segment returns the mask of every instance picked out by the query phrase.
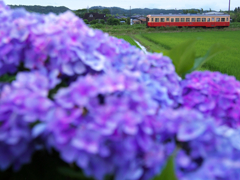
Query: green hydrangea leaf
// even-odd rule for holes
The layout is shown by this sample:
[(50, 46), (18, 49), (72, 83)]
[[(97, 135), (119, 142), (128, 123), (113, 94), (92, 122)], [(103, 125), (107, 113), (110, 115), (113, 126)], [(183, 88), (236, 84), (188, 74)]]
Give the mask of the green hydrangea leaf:
[(186, 73), (191, 69), (193, 68), (196, 56), (194, 45), (196, 42), (195, 38), (194, 40), (190, 40), (180, 44), (176, 46), (168, 52), (169, 57), (171, 58), (173, 63), (175, 67), (176, 72), (180, 77), (184, 78)]
[(6, 74), (0, 77), (0, 82), (11, 82), (15, 80), (16, 78), (16, 76), (14, 75), (8, 75)]
[(177, 180), (177, 178), (175, 174), (175, 165), (174, 161), (175, 157), (173, 154), (172, 156), (170, 156), (168, 160), (166, 165), (159, 176), (157, 176), (152, 180)]

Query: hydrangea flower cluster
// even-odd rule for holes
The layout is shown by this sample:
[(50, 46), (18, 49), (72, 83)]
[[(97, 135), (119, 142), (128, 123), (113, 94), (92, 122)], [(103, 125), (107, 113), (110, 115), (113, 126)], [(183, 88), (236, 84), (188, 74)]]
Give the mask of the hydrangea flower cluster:
[(116, 180), (139, 179), (147, 179), (158, 173), (160, 167), (162, 166), (170, 152), (166, 151), (168, 146), (163, 146), (158, 141), (157, 135), (152, 127), (158, 107), (158, 103), (153, 100), (145, 87), (140, 83), (136, 81), (136, 77), (127, 76), (122, 74), (115, 74), (111, 74), (93, 77), (91, 76), (81, 77), (67, 88), (60, 89), (54, 98), (58, 107), (49, 119), (54, 119), (61, 110), (61, 116), (52, 121), (48, 121), (47, 130), (49, 133), (49, 144), (57, 149), (64, 160), (69, 163), (76, 162), (78, 166), (82, 168), (86, 175), (95, 177), (97, 179), (102, 180), (106, 174), (114, 174)]
[[(7, 73), (15, 73), (20, 67), (34, 70), (45, 69), (50, 72), (58, 68), (62, 79), (66, 76), (76, 79), (76, 76), (80, 75), (93, 74), (115, 70), (122, 72), (127, 70), (132, 71), (141, 71), (143, 74), (141, 79), (151, 86), (151, 89), (155, 88), (155, 98), (167, 106), (173, 105), (181, 93), (179, 79), (169, 58), (156, 54), (146, 55), (137, 48), (122, 40), (113, 37), (109, 37), (106, 33), (88, 28), (83, 21), (74, 15), (73, 13), (67, 12), (58, 16), (53, 14), (45, 15), (41, 15), (29, 13), (22, 9), (12, 10), (1, 3), (1, 10), (0, 17), (2, 20), (0, 27), (0, 55), (0, 75)], [(153, 82), (150, 80), (158, 80), (159, 82)]]
[(175, 141), (178, 147), (178, 151), (176, 155), (176, 172), (179, 180), (195, 180), (202, 179), (215, 180), (219, 179), (226, 180), (237, 180), (240, 176), (240, 163), (239, 159), (240, 151), (239, 140), (237, 140), (240, 136), (240, 129), (235, 129), (225, 126), (218, 126), (213, 118), (209, 118), (195, 110), (182, 109), (176, 110), (169, 109), (160, 113), (159, 118), (158, 125), (154, 127), (160, 132), (162, 141)]
[[(148, 180), (160, 173), (166, 163), (167, 158), (177, 149), (176, 164), (176, 174), (180, 180), (198, 180), (202, 179), (217, 180), (238, 180), (240, 176), (240, 150), (239, 141), (240, 137), (239, 124), (239, 103), (240, 83), (233, 78), (219, 73), (201, 72), (195, 72), (187, 76), (184, 81), (179, 78), (170, 59), (160, 54), (145, 54), (125, 41), (110, 36), (98, 30), (94, 30), (86, 26), (83, 21), (69, 12), (57, 16), (53, 14), (45, 15), (29, 13), (22, 9), (12, 10), (0, 0), (0, 75), (16, 75), (16, 80), (12, 82), (0, 83), (0, 170), (4, 171), (11, 166), (17, 171), (23, 164), (31, 162), (31, 156), (35, 151), (53, 148), (59, 152), (61, 158), (68, 163), (74, 163), (83, 170), (86, 176), (91, 176), (98, 180), (102, 180), (107, 175), (113, 175), (115, 180)], [(181, 104), (184, 109), (179, 109)]]
[(34, 128), (32, 130), (30, 126), (38, 121), (44, 120), (45, 115), (54, 105), (52, 101), (47, 97), (49, 91), (57, 82), (52, 74), (48, 78), (44, 73), (36, 72), (23, 72), (17, 74), (16, 80), (10, 86), (9, 84), (4, 86), (2, 91), (0, 94), (0, 160), (0, 169), (3, 170), (7, 169), (10, 165), (14, 165), (14, 169), (19, 169), (22, 164), (30, 162), (31, 158), (31, 155), (35, 148), (33, 143), (34, 137), (38, 130)]
[(186, 76), (186, 79), (181, 82), (183, 91), (182, 93), (183, 101), (183, 106), (196, 109), (215, 118), (219, 124), (223, 124), (235, 128), (240, 126), (240, 82), (235, 79), (235, 77), (222, 74), (218, 72), (210, 72), (206, 71), (204, 72), (194, 72)]

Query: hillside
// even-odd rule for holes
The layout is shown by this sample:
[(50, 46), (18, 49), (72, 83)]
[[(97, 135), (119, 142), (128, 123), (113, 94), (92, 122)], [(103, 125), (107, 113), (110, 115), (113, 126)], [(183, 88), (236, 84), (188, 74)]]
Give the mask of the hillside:
[[(171, 9), (167, 10), (163, 9), (155, 9), (143, 8), (145, 9), (137, 8), (133, 8), (135, 9), (131, 9), (131, 15), (136, 14), (146, 15), (150, 14), (171, 13), (181, 13), (184, 11), (182, 10), (177, 10)], [(115, 15), (117, 14), (121, 15), (125, 14), (126, 15), (130, 15), (130, 9), (125, 9), (117, 7), (106, 7), (98, 6), (94, 6), (88, 9), (97, 9), (101, 10), (106, 8), (110, 10), (111, 14)]]
[[(145, 9), (137, 8), (131, 9), (125, 9), (118, 7), (108, 7), (98, 6), (94, 6), (90, 8), (89, 7), (89, 11), (94, 10), (99, 10), (98, 12), (102, 11), (104, 9), (109, 9), (111, 14), (114, 15), (123, 15), (128, 16), (136, 14), (144, 15), (153, 14), (157, 14), (164, 13), (162, 14), (175, 13), (173, 14), (183, 13), (184, 10), (182, 9), (177, 10), (173, 9), (155, 9), (143, 8)], [(43, 14), (47, 14), (51, 12), (55, 13), (56, 14), (62, 13), (70, 9), (64, 6), (57, 7), (53, 6), (42, 6), (36, 5), (32, 6), (26, 5), (8, 5), (12, 8), (18, 8), (22, 7), (26, 9), (27, 11), (40, 13)], [(191, 9), (196, 11), (198, 10), (196, 9)], [(87, 11), (87, 9), (83, 9), (86, 11)]]
[[(108, 7), (98, 6), (94, 6), (88, 9), (92, 10), (96, 9), (100, 10), (107, 9), (109, 9), (112, 15), (116, 15), (117, 14), (121, 15), (125, 14), (126, 16), (130, 16), (130, 13), (132, 14), (131, 15), (138, 14), (142, 15), (155, 14), (161, 14), (159, 13), (167, 14), (171, 13), (176, 14), (185, 12), (184, 11), (184, 9), (177, 9), (179, 10), (171, 9), (153, 9), (145, 8), (143, 9), (139, 8), (135, 8), (131, 9), (131, 12), (130, 11), (130, 9), (125, 9), (117, 7)], [(190, 9), (193, 11), (200, 11), (197, 9)]]
[(14, 9), (15, 8), (22, 8), (22, 7), (26, 9), (27, 11), (31, 12), (35, 12), (43, 14), (47, 14), (51, 12), (57, 14), (62, 13), (66, 11), (70, 10), (70, 9), (64, 6), (57, 7), (53, 6), (42, 6), (36, 5), (32, 6), (24, 5), (9, 5), (10, 7)]

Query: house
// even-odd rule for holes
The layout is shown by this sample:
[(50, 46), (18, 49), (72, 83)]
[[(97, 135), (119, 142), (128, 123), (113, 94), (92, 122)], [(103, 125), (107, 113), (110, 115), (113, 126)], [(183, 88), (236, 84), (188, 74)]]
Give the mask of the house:
[(146, 17), (141, 15), (133, 15), (135, 16), (131, 16), (131, 17), (133, 24), (146, 24)]
[(132, 18), (130, 19), (137, 19), (142, 17), (144, 16), (138, 15), (134, 15), (130, 17)]
[(141, 24), (141, 21), (137, 19), (133, 19), (132, 22), (134, 24)]
[(116, 16), (113, 18), (120, 19), (127, 19), (129, 17), (123, 16)]
[(103, 19), (105, 22), (107, 19), (106, 14), (92, 13), (85, 13), (83, 17), (83, 19), (87, 19), (89, 23), (90, 22), (93, 20), (99, 20)]
[(146, 17), (141, 17), (136, 19), (139, 20), (141, 24), (146, 24)]

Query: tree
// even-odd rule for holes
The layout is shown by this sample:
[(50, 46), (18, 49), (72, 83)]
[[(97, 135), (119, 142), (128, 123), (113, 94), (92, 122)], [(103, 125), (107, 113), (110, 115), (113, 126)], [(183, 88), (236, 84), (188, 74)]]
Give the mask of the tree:
[(74, 10), (75, 15), (81, 18), (83, 18), (85, 13), (87, 13), (87, 9), (79, 9), (75, 11)]
[(102, 18), (100, 21), (101, 24), (105, 24), (105, 22)]
[(93, 24), (99, 23), (98, 22), (98, 20), (94, 20), (90, 21), (91, 26)]
[(118, 19), (114, 19), (113, 21), (113, 25), (120, 25), (120, 20)]
[(130, 18), (128, 18), (127, 17), (126, 24), (130, 25)]
[(106, 8), (102, 10), (102, 13), (105, 14), (111, 14), (109, 9)]
[(115, 19), (111, 17), (107, 19), (107, 24), (109, 25), (113, 25), (113, 19)]
[(96, 8), (97, 9), (89, 9), (89, 12), (94, 13), (101, 13), (101, 10), (100, 10)]
[(88, 20), (86, 19), (84, 19), (85, 24), (89, 24)]
[(120, 23), (119, 19), (116, 19), (111, 17), (111, 18), (108, 19), (107, 22), (108, 25), (120, 25)]
[(124, 18), (118, 19), (121, 21), (125, 21), (126, 23), (126, 19)]

